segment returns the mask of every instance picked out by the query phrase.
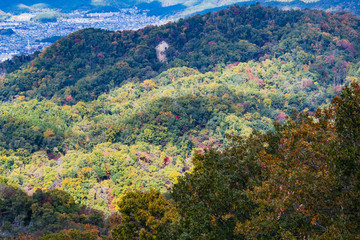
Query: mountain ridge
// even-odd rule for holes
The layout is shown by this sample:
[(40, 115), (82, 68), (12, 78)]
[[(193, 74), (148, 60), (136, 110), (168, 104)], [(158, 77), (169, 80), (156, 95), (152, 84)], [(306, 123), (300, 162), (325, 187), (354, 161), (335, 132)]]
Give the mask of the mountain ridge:
[[(175, 66), (185, 66), (197, 68), (201, 71), (207, 71), (222, 63), (226, 64), (257, 59), (262, 56), (277, 56), (276, 51), (283, 52), (289, 51), (297, 43), (304, 46), (304, 51), (310, 54), (321, 52), (331, 53), (334, 44), (345, 53), (349, 61), (356, 58), (360, 46), (356, 40), (356, 36), (340, 30), (344, 24), (340, 21), (348, 21), (354, 27), (354, 31), (358, 31), (357, 23), (358, 18), (346, 15), (340, 16), (318, 11), (301, 11), (297, 10), (285, 11), (259, 5), (254, 5), (248, 8), (236, 6), (214, 13), (208, 13), (202, 16), (198, 15), (161, 26), (150, 26), (137, 31), (112, 32), (101, 30), (89, 29), (81, 30), (59, 40), (36, 57), (24, 70), (9, 74), (1, 81), (0, 100), (7, 100), (19, 95), (34, 97), (56, 98), (63, 99), (63, 95), (72, 95), (76, 101), (84, 100), (88, 101), (93, 98), (128, 80), (137, 81), (142, 81), (155, 76), (165, 70)], [(166, 50), (167, 62), (162, 62), (157, 59), (156, 48), (163, 41), (167, 42), (170, 48)], [(309, 39), (300, 29), (311, 32), (325, 43), (321, 49), (315, 49), (315, 39)], [(331, 27), (328, 23), (317, 26), (318, 18), (326, 20), (330, 18), (335, 20)], [(339, 39), (325, 36), (335, 31), (341, 35)], [(281, 39), (285, 36), (291, 36), (293, 42)], [(304, 35), (305, 41), (296, 37), (297, 34)], [(314, 42), (314, 47), (309, 47), (308, 42)], [(228, 19), (224, 23), (221, 18)], [(341, 37), (347, 40), (342, 42)], [(272, 21), (276, 27), (271, 26)]]

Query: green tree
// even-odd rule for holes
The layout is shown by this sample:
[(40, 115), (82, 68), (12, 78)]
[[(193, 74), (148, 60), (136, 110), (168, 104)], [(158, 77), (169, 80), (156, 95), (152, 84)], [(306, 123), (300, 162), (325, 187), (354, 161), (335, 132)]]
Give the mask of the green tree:
[(137, 239), (141, 240), (152, 239), (176, 239), (176, 227), (178, 220), (178, 215), (172, 203), (165, 198), (160, 192), (151, 189), (150, 192), (139, 192), (141, 191), (128, 192), (122, 197), (118, 205), (118, 208), (122, 219), (121, 224), (112, 230), (111, 234), (114, 239)]
[(212, 149), (204, 154), (196, 154), (193, 161), (194, 165), (194, 169), (192, 173), (178, 179), (178, 184), (175, 185), (172, 193), (181, 217), (180, 224), (180, 233), (182, 239), (233, 239), (235, 236), (234, 230), (237, 222), (242, 222), (249, 218), (253, 205), (247, 196), (246, 189), (249, 182), (255, 181), (258, 169), (256, 165), (253, 161), (255, 153), (247, 153), (252, 150), (256, 151), (255, 137), (247, 142), (241, 138), (237, 138), (237, 146), (227, 149), (221, 153)]

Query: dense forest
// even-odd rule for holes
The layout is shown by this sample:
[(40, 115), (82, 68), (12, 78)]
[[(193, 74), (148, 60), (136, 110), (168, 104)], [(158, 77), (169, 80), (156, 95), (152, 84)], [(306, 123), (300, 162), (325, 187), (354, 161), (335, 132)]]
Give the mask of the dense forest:
[(355, 239), (359, 237), (360, 183), (359, 165), (360, 81), (360, 19), (348, 13), (328, 13), (310, 10), (295, 10), (285, 11), (257, 4), (249, 7), (233, 6), (215, 13), (194, 16), (161, 26), (151, 26), (135, 31), (111, 32), (93, 29), (81, 30), (57, 41), (43, 52), (6, 61), (0, 67), (5, 74), (0, 80), (0, 220), (0, 238), (33, 239), (319, 239)]
[[(78, 31), (58, 41), (21, 69), (13, 71), (0, 81), (0, 99), (6, 101), (18, 96), (24, 96), (28, 99), (36, 98), (40, 100), (44, 98), (57, 102), (65, 100), (65, 95), (71, 95), (75, 102), (93, 100), (103, 93), (120, 86), (125, 81), (142, 81), (156, 76), (169, 68), (183, 66), (197, 69), (203, 73), (212, 70), (222, 64), (230, 64), (265, 58), (289, 57), (301, 65), (309, 65), (311, 72), (323, 78), (321, 82), (331, 82), (335, 85), (343, 84), (346, 65), (344, 63), (357, 61), (360, 45), (358, 37), (359, 28), (358, 19), (349, 14), (336, 15), (317, 11), (282, 11), (278, 9), (256, 5), (250, 8), (242, 7), (234, 7), (214, 13), (199, 15), (157, 27), (152, 26), (136, 31), (108, 32), (103, 30), (89, 29)], [(164, 61), (158, 61), (156, 47), (164, 41), (169, 45)]]

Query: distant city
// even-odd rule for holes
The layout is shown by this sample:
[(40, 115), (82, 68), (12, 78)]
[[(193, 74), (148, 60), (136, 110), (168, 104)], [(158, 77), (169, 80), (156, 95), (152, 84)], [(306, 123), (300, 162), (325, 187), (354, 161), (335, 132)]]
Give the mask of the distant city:
[(57, 37), (63, 37), (78, 30), (86, 28), (99, 28), (113, 31), (129, 29), (138, 29), (150, 25), (158, 25), (164, 22), (160, 17), (152, 16), (148, 16), (147, 13), (136, 8), (122, 9), (116, 12), (92, 13), (85, 11), (76, 11), (69, 13), (63, 13), (58, 17), (53, 20), (43, 22), (34, 20), (33, 18), (43, 13), (25, 13), (18, 15), (14, 15), (3, 20), (0, 20), (0, 62), (10, 59), (13, 55), (29, 54), (36, 51), (40, 51), (52, 44), (53, 40)]

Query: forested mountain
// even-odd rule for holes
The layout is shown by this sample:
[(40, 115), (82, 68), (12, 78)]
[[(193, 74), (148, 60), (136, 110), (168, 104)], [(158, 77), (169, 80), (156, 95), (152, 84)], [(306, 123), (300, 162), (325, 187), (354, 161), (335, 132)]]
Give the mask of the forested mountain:
[(311, 10), (297, 10), (283, 11), (276, 8), (253, 5), (249, 7), (233, 6), (218, 12), (198, 15), (161, 26), (151, 26), (135, 31), (111, 32), (93, 29), (81, 30), (59, 40), (43, 52), (5, 62), (1, 67), (7, 74), (1, 78), (0, 131), (0, 237), (24, 239), (319, 239), (356, 239), (359, 235), (359, 172), (360, 70), (359, 55), (360, 19), (348, 13), (329, 13)]
[[(309, 65), (311, 72), (319, 76), (323, 75), (321, 82), (331, 82), (335, 85), (343, 83), (346, 66), (345, 62), (352, 62), (357, 60), (360, 46), (357, 33), (359, 29), (358, 19), (348, 14), (327, 14), (323, 12), (311, 11), (283, 11), (273, 8), (257, 5), (250, 8), (242, 7), (233, 7), (219, 12), (196, 16), (183, 20), (157, 27), (150, 26), (137, 31), (108, 32), (101, 30), (89, 29), (78, 31), (58, 41), (21, 69), (6, 76), (1, 82), (0, 100), (8, 100), (21, 95), (29, 98), (42, 97), (56, 101), (64, 101), (66, 95), (71, 95), (75, 102), (92, 100), (104, 92), (121, 85), (125, 80), (140, 81), (154, 77), (169, 68), (179, 66), (185, 66), (205, 72), (215, 68), (219, 64), (225, 64), (277, 57), (294, 52), (295, 60), (303, 64)], [(165, 59), (160, 61), (157, 55), (156, 48), (165, 42), (169, 48), (164, 52)], [(336, 67), (332, 67), (333, 60)]]

